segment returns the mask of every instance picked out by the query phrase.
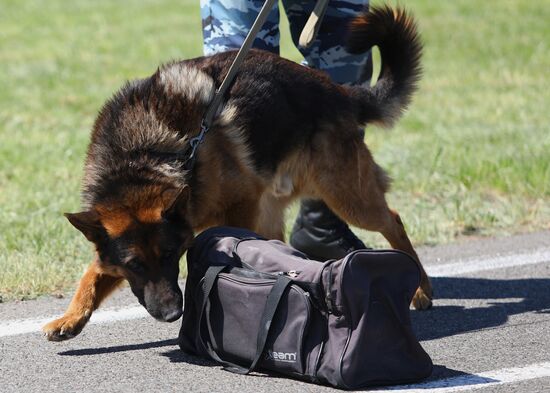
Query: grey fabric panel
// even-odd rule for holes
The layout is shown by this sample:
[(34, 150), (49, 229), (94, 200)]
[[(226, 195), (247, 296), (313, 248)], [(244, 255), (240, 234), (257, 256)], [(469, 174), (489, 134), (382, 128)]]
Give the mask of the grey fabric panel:
[(432, 365), (428, 355), (424, 352), (413, 333), (409, 315), (409, 305), (420, 281), (420, 275), (415, 262), (407, 255), (393, 251), (382, 251), (358, 252), (349, 256), (341, 285), (345, 306), (349, 311), (350, 329), (352, 333), (341, 364), (343, 382), (349, 386), (362, 386), (383, 383), (395, 380), (397, 375), (403, 382), (428, 376), (431, 372)]
[[(268, 295), (275, 281), (262, 279), (257, 280), (233, 276), (229, 274), (221, 274), (216, 285), (216, 290), (211, 302), (208, 321), (213, 335), (212, 344), (219, 356), (226, 360), (244, 365), (249, 365), (255, 355), (256, 345), (255, 339), (259, 328), (259, 320), (258, 315), (262, 314)], [(304, 373), (303, 343), (311, 312), (307, 298), (302, 290), (296, 287), (291, 287), (279, 306), (266, 347), (265, 357), (259, 364), (264, 368), (282, 372)]]

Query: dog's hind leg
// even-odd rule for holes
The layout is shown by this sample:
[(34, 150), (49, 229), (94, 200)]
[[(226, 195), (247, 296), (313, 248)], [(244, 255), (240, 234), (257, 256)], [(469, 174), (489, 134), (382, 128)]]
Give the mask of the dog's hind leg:
[(412, 301), (413, 306), (417, 309), (426, 309), (431, 306), (432, 292), (431, 283), (407, 235), (401, 219), (397, 213), (389, 209), (385, 197), (389, 181), (383, 170), (375, 163), (369, 151), (363, 142), (359, 140), (354, 140), (341, 147), (335, 141), (323, 150), (330, 151), (331, 160), (315, 161), (315, 181), (318, 194), (336, 214), (349, 223), (367, 230), (380, 232), (387, 240), (393, 248), (406, 252), (416, 260), (421, 270), (421, 280), (420, 285)]
[(432, 304), (433, 290), (428, 276), (419, 260), (419, 259), (408, 237), (401, 219), (397, 212), (388, 209), (386, 215), (385, 220), (387, 222), (380, 231), (382, 234), (394, 248), (399, 249), (406, 252), (410, 255), (414, 257), (417, 262), (420, 269), (421, 275), (420, 287), (416, 292), (413, 298), (412, 303), (415, 308), (421, 310), (430, 308)]
[(97, 259), (88, 268), (82, 277), (76, 292), (68, 308), (63, 316), (45, 325), (42, 329), (47, 339), (51, 341), (63, 341), (74, 337), (80, 333), (88, 321), (93, 311), (99, 307), (100, 303), (122, 283), (123, 278), (107, 275), (101, 268)]

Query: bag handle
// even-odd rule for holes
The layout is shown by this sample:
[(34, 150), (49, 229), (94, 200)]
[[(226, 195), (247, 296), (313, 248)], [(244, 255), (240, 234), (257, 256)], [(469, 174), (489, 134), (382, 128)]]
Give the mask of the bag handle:
[[(282, 275), (278, 277), (267, 298), (266, 305), (260, 321), (260, 330), (259, 328), (256, 344), (256, 352), (253, 360), (250, 366), (246, 368), (230, 362), (222, 360), (209, 343), (205, 343), (201, 334), (201, 330), (208, 300), (219, 274), (229, 266), (226, 265), (222, 266), (210, 266), (206, 272), (203, 287), (203, 296), (200, 310), (199, 323), (199, 333), (198, 335), (200, 343), (208, 354), (228, 371), (239, 374), (247, 374), (253, 371), (256, 367), (263, 353), (275, 313), (287, 287), (291, 284), (292, 280), (287, 277)], [(212, 340), (212, 335), (209, 330), (210, 339)]]

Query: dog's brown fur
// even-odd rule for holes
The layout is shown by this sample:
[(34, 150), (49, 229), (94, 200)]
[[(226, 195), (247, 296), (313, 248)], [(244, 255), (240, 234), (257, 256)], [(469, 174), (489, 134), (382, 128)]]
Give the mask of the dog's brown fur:
[[(199, 150), (195, 169), (189, 174), (179, 153), (185, 151), (190, 137), (197, 134), (203, 113), (226, 72), (235, 53), (228, 53), (171, 64), (161, 68), (151, 77), (128, 85), (105, 105), (95, 124), (85, 168), (83, 196), (86, 211), (66, 216), (96, 247), (96, 258), (83, 277), (71, 305), (63, 317), (46, 325), (44, 329), (49, 340), (63, 340), (77, 335), (104, 298), (126, 278), (139, 300), (156, 319), (174, 321), (181, 313), (181, 292), (177, 286), (178, 260), (191, 243), (193, 233), (214, 225), (225, 225), (249, 228), (268, 238), (283, 239), (283, 213), (289, 202), (300, 197), (321, 198), (337, 214), (350, 224), (382, 234), (394, 248), (407, 252), (419, 261), (398, 214), (389, 209), (384, 196), (389, 187), (388, 177), (376, 163), (357, 130), (366, 123), (391, 124), (408, 104), (419, 74), (420, 47), (414, 22), (402, 10), (379, 8), (359, 17), (352, 25), (349, 48), (353, 52), (362, 52), (378, 44), (384, 64), (379, 81), (374, 87), (344, 87), (333, 84), (325, 75), (264, 52), (251, 51), (230, 91), (223, 109)], [(413, 300), (415, 308), (424, 309), (431, 305), (431, 285), (423, 269), (421, 284)]]

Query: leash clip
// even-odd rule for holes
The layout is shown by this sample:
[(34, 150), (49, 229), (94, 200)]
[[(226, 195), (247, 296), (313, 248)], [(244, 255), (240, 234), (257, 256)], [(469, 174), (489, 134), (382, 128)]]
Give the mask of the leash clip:
[(203, 141), (205, 136), (209, 129), (204, 120), (204, 118), (201, 123), (200, 132), (198, 135), (190, 140), (191, 152), (189, 158), (189, 159), (193, 159), (199, 146)]

